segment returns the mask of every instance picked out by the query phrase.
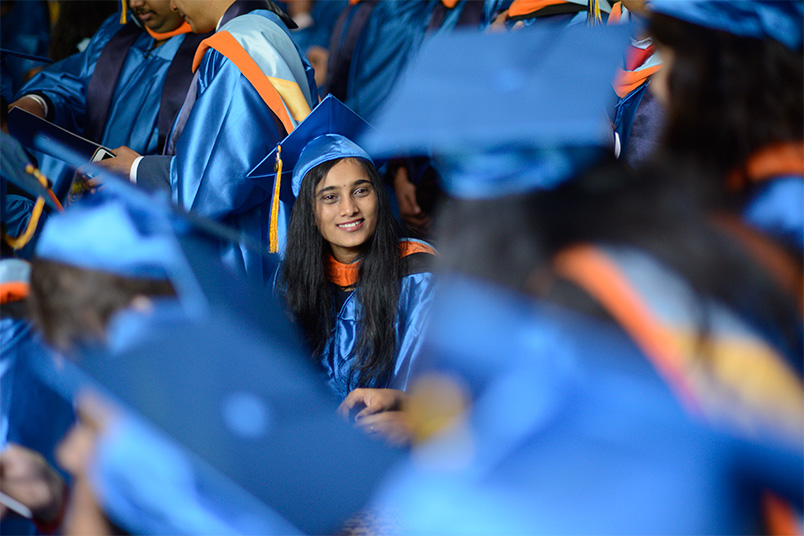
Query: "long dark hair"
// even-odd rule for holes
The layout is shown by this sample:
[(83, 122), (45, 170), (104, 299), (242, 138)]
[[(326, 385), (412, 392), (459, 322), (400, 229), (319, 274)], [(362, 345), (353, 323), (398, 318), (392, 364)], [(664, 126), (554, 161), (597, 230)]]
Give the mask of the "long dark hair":
[[(715, 299), (725, 304), (756, 328), (784, 354), (801, 373), (804, 348), (796, 303), (746, 252), (736, 239), (715, 227), (698, 204), (693, 202), (695, 184), (678, 185), (654, 169), (635, 171), (614, 160), (607, 160), (556, 189), (487, 201), (452, 201), (441, 213), (438, 230), (440, 259), (444, 268), (479, 277), (521, 290), (535, 291), (529, 283), (535, 269), (548, 270), (555, 254), (572, 245), (591, 242), (634, 247), (651, 255), (685, 279), (699, 298), (696, 322), (703, 337), (709, 324), (705, 299)], [(577, 291), (553, 293), (554, 286), (547, 287), (540, 297), (591, 314), (603, 313), (597, 304)], [(492, 214), (491, 218), (480, 218), (481, 214)]]
[[(399, 242), (401, 231), (398, 223), (393, 217), (380, 175), (370, 162), (355, 158), (366, 171), (376, 192), (378, 203), (377, 223), (374, 234), (365, 245), (360, 260), (356, 297), (359, 305), (359, 330), (355, 364), (352, 372), (358, 374), (358, 386), (365, 386), (388, 377), (393, 366), (396, 344), (396, 322), (399, 294), (401, 268)], [(305, 176), (297, 199), (294, 205), (288, 230), (286, 251), (279, 275), (279, 290), (284, 296), (286, 305), (296, 318), (307, 336), (315, 358), (319, 356), (331, 334), (335, 316), (335, 294), (339, 289), (327, 279), (326, 262), (332, 251), (315, 223), (315, 188), (339, 160), (330, 160), (315, 167)]]
[(667, 159), (677, 164), (694, 159), (694, 167), (701, 168), (701, 177), (709, 177), (710, 187), (708, 194), (716, 200), (723, 196), (723, 181), (731, 171), (743, 167), (751, 154), (772, 143), (804, 140), (804, 56), (771, 39), (760, 39), (736, 36), (727, 32), (709, 29), (661, 14), (652, 14), (650, 33), (660, 44), (670, 47), (674, 53), (673, 63), (668, 80), (670, 99), (663, 141)]

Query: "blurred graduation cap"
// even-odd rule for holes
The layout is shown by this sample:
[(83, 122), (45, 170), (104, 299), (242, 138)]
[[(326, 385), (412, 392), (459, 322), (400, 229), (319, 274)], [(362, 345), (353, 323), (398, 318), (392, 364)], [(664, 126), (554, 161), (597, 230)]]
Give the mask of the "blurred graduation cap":
[(358, 140), (371, 154), (388, 155), (402, 149), (410, 153), (434, 155), (444, 178), (446, 192), (459, 197), (501, 196), (537, 188), (552, 188), (599, 158), (600, 151), (613, 145), (613, 131), (606, 113), (616, 98), (610, 86), (629, 40), (630, 28), (626, 25), (611, 27), (555, 27), (546, 25), (526, 31), (485, 35), (474, 32), (459, 32), (435, 37), (425, 44), (402, 78), (376, 122), (376, 131)]
[[(279, 200), (292, 206), (300, 190), (302, 179), (314, 167), (328, 160), (351, 157), (362, 158), (374, 163), (370, 155), (353, 141), (367, 131), (372, 131), (373, 127), (334, 96), (328, 95), (312, 110), (310, 114), (255, 167), (247, 176), (274, 195), (274, 208)], [(272, 211), (272, 237), (275, 233), (275, 219), (276, 207)], [(271, 251), (276, 251), (275, 247), (271, 245)]]
[(47, 180), (40, 174), (28, 155), (17, 140), (5, 133), (0, 133), (0, 180), (10, 183), (34, 198), (43, 198), (46, 205), (53, 209), (61, 208), (48, 186)]
[(746, 37), (777, 40), (793, 50), (801, 50), (804, 43), (804, 3), (799, 0), (743, 0), (739, 1), (711, 0), (651, 0), (649, 7), (650, 11), (683, 20), (689, 23)]

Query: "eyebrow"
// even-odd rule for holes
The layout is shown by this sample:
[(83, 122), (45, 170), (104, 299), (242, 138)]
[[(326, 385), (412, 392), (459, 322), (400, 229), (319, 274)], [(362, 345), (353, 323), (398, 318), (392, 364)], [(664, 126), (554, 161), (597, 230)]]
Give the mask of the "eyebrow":
[[(316, 193), (316, 195), (320, 195), (325, 192), (331, 191), (335, 191), (341, 188), (337, 186), (329, 186), (324, 188), (323, 188)], [(371, 184), (371, 180), (362, 178), (354, 181), (350, 186), (353, 187), (366, 183)]]

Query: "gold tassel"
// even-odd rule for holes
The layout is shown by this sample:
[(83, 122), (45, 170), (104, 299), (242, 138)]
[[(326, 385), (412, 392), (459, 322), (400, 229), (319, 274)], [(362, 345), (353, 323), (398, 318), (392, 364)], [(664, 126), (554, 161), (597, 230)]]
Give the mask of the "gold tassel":
[(602, 14), (601, 9), (599, 4), (599, 0), (589, 0), (588, 19), (588, 25), (597, 25), (602, 24)]
[(276, 176), (272, 201), (269, 238), (269, 253), (277, 253), (278, 249), (278, 214), (281, 178), (283, 163), (281, 159), (281, 145), (277, 145), (277, 150), (275, 168)]
[(120, 0), (121, 5), (121, 9), (120, 24), (125, 25), (127, 22), (127, 0)]

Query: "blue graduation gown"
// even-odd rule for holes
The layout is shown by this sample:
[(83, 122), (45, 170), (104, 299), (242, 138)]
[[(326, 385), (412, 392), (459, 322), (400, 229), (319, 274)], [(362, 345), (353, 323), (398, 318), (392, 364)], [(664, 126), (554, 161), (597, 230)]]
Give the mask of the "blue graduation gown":
[[(188, 210), (222, 222), (260, 244), (268, 244), (270, 217), (271, 195), (245, 176), (287, 135), (275, 115), (234, 63), (214, 49), (207, 49), (197, 70), (195, 84), (196, 98), (187, 116), (188, 101), (178, 117), (186, 116), (186, 121), (176, 141), (175, 156), (171, 157), (169, 167), (169, 182), (174, 202)], [(292, 40), (288, 31), (276, 15), (265, 10), (256, 10), (234, 18), (218, 30), (229, 32), (255, 61), (264, 75), (279, 78), (297, 84), (310, 108), (319, 100), (311, 68)], [(222, 257), (228, 266), (261, 282), (269, 280), (274, 265), (267, 263), (261, 254), (240, 244), (223, 245)], [(286, 226), (290, 210), (280, 202), (278, 237), (279, 251), (283, 251)], [(146, 164), (147, 157), (141, 164), (138, 176)]]
[(377, 507), (401, 523), (401, 534), (746, 534), (762, 530), (758, 497), (763, 487), (773, 489), (800, 505), (802, 494), (802, 448), (750, 443), (716, 432), (685, 415), (667, 386), (626, 336), (612, 325), (556, 307), (541, 304), (478, 281), (456, 278), (442, 283), (424, 351), (433, 358), (428, 369), (458, 377), (469, 412), (417, 451), (380, 492)]
[[(158, 116), (163, 87), (168, 69), (185, 35), (172, 37), (159, 47), (153, 49), (154, 39), (143, 31), (128, 51), (114, 90), (103, 133), (99, 142), (106, 147), (115, 148), (124, 144), (140, 154), (156, 154), (159, 150)], [(70, 131), (83, 135), (87, 108), (87, 87), (102, 51), (114, 34), (120, 30), (119, 15), (115, 14), (107, 18), (93, 37), (85, 50), (50, 66), (36, 75), (22, 89), (17, 98), (32, 92), (43, 92), (50, 100), (53, 106), (50, 119), (56, 124)], [(40, 169), (57, 187), (72, 179), (73, 170), (60, 160), (36, 153)]]
[[(394, 367), (389, 378), (377, 379), (366, 387), (406, 390), (411, 374), (421, 350), (422, 336), (429, 319), (431, 307), (437, 288), (437, 276), (430, 271), (420, 271), (402, 276), (400, 280), (400, 289), (396, 325), (396, 342)], [(333, 310), (335, 321), (331, 336), (325, 345), (320, 356), (319, 363), (326, 376), (327, 383), (341, 401), (346, 398), (349, 392), (358, 387), (359, 377), (351, 372), (356, 359), (355, 350), (359, 335), (358, 324), (361, 312), (355, 289), (348, 294), (337, 312)]]
[(781, 243), (796, 249), (799, 254), (804, 253), (804, 194), (804, 177), (797, 175), (788, 175), (773, 178), (764, 182), (753, 194), (743, 211), (743, 216), (746, 222), (760, 230), (764, 231)]

